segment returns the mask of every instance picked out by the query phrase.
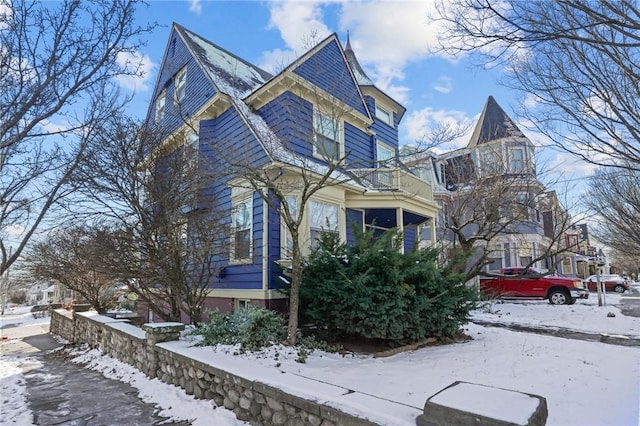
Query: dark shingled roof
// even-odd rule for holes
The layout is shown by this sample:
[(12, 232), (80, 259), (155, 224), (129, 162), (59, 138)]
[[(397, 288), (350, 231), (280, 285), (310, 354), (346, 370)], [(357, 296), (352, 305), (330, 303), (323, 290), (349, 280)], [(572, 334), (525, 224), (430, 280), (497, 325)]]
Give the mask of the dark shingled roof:
[(361, 86), (374, 86), (372, 81), (366, 74), (360, 65), (352, 49), (350, 43), (349, 36), (347, 33), (347, 41), (344, 49), (344, 53), (347, 60), (352, 70), (357, 82)]
[(467, 147), (471, 147), (492, 141), (508, 137), (513, 138), (527, 138), (517, 126), (498, 104), (492, 96), (489, 96)]
[(196, 54), (219, 91), (229, 95), (241, 98), (262, 85), (272, 77), (269, 73), (241, 58), (177, 24), (173, 25), (183, 34), (183, 38), (190, 48)]

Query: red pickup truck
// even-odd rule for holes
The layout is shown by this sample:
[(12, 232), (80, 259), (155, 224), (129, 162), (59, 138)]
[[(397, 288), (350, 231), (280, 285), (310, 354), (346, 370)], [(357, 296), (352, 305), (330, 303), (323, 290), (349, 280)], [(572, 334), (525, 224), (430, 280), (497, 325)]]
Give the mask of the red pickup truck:
[(551, 304), (573, 304), (579, 298), (589, 298), (589, 292), (583, 286), (582, 281), (578, 278), (559, 277), (546, 275), (543, 271), (533, 268), (510, 267), (501, 269), (499, 274), (489, 274), (480, 277), (480, 291), (482, 296), (486, 298), (537, 298), (548, 299)]

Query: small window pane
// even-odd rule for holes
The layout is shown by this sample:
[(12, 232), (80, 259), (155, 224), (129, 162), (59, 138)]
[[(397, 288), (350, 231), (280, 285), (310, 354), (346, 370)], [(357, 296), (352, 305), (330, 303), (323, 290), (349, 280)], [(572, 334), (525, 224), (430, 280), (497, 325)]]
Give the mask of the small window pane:
[(251, 235), (252, 213), (252, 204), (250, 199), (236, 203), (234, 207), (234, 215), (233, 219), (234, 231), (233, 257), (236, 259), (246, 259), (251, 257)]
[(186, 68), (184, 68), (176, 74), (175, 83), (175, 98), (177, 102), (181, 102), (184, 99), (186, 91)]
[(515, 173), (516, 172), (520, 172), (524, 171), (524, 150), (521, 148), (516, 148), (511, 150), (510, 167), (510, 171)]
[(377, 106), (376, 105), (375, 112), (376, 118), (377, 118), (386, 124), (393, 126), (393, 123), (391, 119), (391, 114), (387, 111)]
[(163, 90), (158, 97), (156, 101), (155, 120), (156, 123), (160, 121), (163, 117), (164, 116), (165, 104), (165, 100), (166, 94), (165, 90)]

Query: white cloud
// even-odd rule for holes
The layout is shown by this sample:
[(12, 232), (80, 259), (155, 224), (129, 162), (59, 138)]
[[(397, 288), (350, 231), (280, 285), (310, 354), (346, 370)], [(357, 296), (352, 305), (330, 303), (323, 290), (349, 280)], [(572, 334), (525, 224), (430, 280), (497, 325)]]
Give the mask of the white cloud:
[(189, 8), (189, 12), (192, 12), (198, 15), (200, 15), (202, 11), (202, 5), (200, 0), (189, 0), (190, 6)]
[(278, 29), (283, 40), (288, 48), (300, 54), (308, 49), (332, 33), (322, 20), (323, 19), (322, 2), (310, 1), (285, 1), (283, 2), (275, 2), (269, 3), (270, 11), (270, 20), (268, 28), (273, 28)]
[(7, 238), (9, 240), (18, 239), (24, 234), (26, 230), (22, 225), (13, 224), (5, 227), (0, 230), (0, 235)]
[[(449, 110), (435, 110), (429, 107), (411, 112), (403, 119), (404, 128), (406, 129), (406, 142), (411, 143), (417, 141), (430, 142), (424, 140), (435, 127), (442, 126), (451, 126), (451, 128), (456, 128), (465, 126), (471, 122), (475, 123), (477, 116), (472, 121), (463, 111)], [(469, 138), (469, 134), (466, 134), (461, 137), (449, 142), (444, 146), (439, 147), (436, 151), (440, 152), (447, 151), (463, 147), (468, 143)]]
[(63, 132), (68, 130), (72, 127), (68, 122), (63, 124), (58, 123), (54, 123), (48, 120), (41, 120), (40, 125), (45, 132), (48, 133), (58, 133)]
[(122, 87), (129, 90), (144, 91), (148, 90), (150, 86), (152, 73), (156, 66), (156, 64), (152, 62), (148, 55), (144, 55), (138, 52), (132, 53), (120, 53), (117, 57), (117, 61), (120, 66), (124, 67), (131, 72), (135, 72), (136, 71), (142, 75), (138, 76), (119, 76), (115, 78)]
[(291, 50), (274, 49), (272, 50), (263, 52), (259, 61), (258, 62), (258, 66), (275, 75), (292, 62), (296, 58), (296, 54)]
[[(361, 64), (366, 68), (369, 75), (382, 90), (394, 92), (395, 88), (404, 78), (404, 69), (409, 62), (423, 59), (431, 55), (428, 50), (437, 45), (437, 24), (428, 21), (428, 14), (433, 12), (434, 1), (419, 2), (407, 1), (400, 2), (378, 1), (366, 2), (356, 1), (343, 4), (340, 25), (340, 31), (350, 30), (352, 46)], [(409, 100), (409, 90), (400, 90), (401, 97), (396, 99), (404, 104)]]
[(433, 86), (434, 90), (435, 90), (441, 93), (450, 93), (453, 89), (453, 79), (449, 77), (445, 76), (442, 76), (438, 78), (438, 79), (434, 84)]
[(289, 0), (281, 2), (269, 2), (270, 16), (268, 28), (278, 30), (286, 48), (263, 52), (258, 65), (270, 72), (275, 73), (281, 70), (284, 66), (288, 65), (296, 58), (333, 32), (323, 22), (322, 2)]

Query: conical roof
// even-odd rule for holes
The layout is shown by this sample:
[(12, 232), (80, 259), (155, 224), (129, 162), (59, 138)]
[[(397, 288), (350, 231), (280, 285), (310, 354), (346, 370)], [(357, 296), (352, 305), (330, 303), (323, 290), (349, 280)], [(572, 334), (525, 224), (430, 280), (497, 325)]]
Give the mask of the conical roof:
[(489, 96), (469, 142), (468, 147), (471, 147), (504, 138), (527, 138), (517, 126), (498, 104), (492, 96)]
[(372, 86), (374, 85), (372, 81), (366, 74), (360, 65), (350, 44), (349, 34), (347, 32), (347, 41), (344, 49), (344, 53), (347, 60), (353, 72), (357, 82), (361, 86)]

